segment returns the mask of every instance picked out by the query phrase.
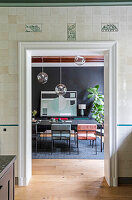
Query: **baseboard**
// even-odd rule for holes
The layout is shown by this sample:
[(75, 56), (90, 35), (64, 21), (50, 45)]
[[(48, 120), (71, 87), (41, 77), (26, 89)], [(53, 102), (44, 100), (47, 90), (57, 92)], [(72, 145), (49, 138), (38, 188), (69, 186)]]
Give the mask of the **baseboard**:
[(18, 177), (15, 177), (15, 185), (18, 185)]
[(31, 177), (26, 177), (28, 178), (23, 177), (25, 178), (21, 177), (19, 178), (18, 179), (18, 185), (21, 186), (27, 186), (29, 183)]
[(112, 178), (112, 180), (111, 184), (113, 187), (117, 187), (118, 185), (118, 178)]
[(121, 184), (132, 184), (132, 177), (120, 177), (118, 178), (118, 182), (119, 186)]

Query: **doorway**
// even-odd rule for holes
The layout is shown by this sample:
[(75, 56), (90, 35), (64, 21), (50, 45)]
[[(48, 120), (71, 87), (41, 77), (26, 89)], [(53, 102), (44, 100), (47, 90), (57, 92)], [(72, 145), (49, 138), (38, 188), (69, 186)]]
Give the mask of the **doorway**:
[(117, 89), (116, 91), (117, 85), (117, 42), (105, 42), (26, 42), (20, 42), (19, 45), (19, 134), (18, 145), (19, 149), (18, 156), (18, 178), (20, 186), (27, 185), (32, 175), (31, 137), (31, 56), (37, 55), (41, 55), (41, 51), (42, 52), (49, 55), (56, 55), (61, 54), (62, 50), (71, 54), (77, 55), (82, 54), (94, 54), (92, 55), (100, 54), (104, 55), (105, 77), (105, 87), (104, 89), (106, 98), (105, 99), (106, 104), (105, 109), (105, 123), (104, 127), (105, 133), (105, 158), (104, 162), (105, 172), (105, 177), (107, 181), (110, 186), (117, 186), (118, 182), (117, 169), (117, 144), (116, 135), (116, 131), (117, 111), (116, 113), (117, 105)]
[[(99, 55), (93, 56), (94, 55), (88, 56), (73, 56), (69, 55), (61, 56), (32, 56), (32, 110), (33, 114), (32, 127), (32, 158), (35, 159), (104, 159), (104, 153), (103, 149), (104, 143), (102, 142), (104, 138), (103, 129), (100, 123), (104, 121), (104, 98), (104, 56)], [(99, 104), (103, 104), (99, 108), (100, 113), (96, 114), (96, 120), (93, 119), (91, 111), (95, 113), (96, 104), (94, 108), (92, 108), (93, 104), (93, 97), (88, 98), (89, 91), (97, 90)], [(54, 141), (52, 137), (52, 124), (56, 124), (58, 129), (67, 125), (68, 125), (71, 131), (63, 131), (63, 138), (57, 130), (55, 132), (59, 135), (54, 135)], [(67, 91), (59, 95), (55, 92), (57, 84), (60, 87), (60, 83), (64, 85)], [(44, 83), (41, 75), (45, 75), (46, 80)], [(80, 128), (85, 130), (78, 132)], [(92, 125), (86, 127), (87, 123)], [(88, 132), (88, 128), (93, 130)], [(84, 111), (80, 109), (84, 107)], [(51, 146), (53, 141), (53, 147)]]

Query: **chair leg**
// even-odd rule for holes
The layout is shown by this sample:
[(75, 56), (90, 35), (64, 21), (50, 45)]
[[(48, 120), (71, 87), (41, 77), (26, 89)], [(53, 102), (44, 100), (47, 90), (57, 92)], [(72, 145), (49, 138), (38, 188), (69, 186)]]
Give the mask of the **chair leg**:
[(37, 152), (37, 135), (36, 137), (36, 154)]
[(91, 139), (90, 141), (90, 147), (91, 145)]
[(96, 139), (95, 142), (96, 154), (97, 156), (97, 148)]
[(93, 147), (94, 141), (92, 139), (92, 149)]
[(74, 134), (74, 141), (76, 145), (75, 133)]
[(53, 149), (54, 147), (54, 139), (53, 141)]
[(75, 146), (77, 143), (77, 138), (74, 132), (74, 138)]
[(78, 135), (77, 137), (77, 149), (78, 147)]
[(70, 144), (70, 136), (69, 139), (69, 155), (71, 153)]
[(53, 152), (53, 142), (54, 140), (52, 138), (51, 147), (51, 155)]

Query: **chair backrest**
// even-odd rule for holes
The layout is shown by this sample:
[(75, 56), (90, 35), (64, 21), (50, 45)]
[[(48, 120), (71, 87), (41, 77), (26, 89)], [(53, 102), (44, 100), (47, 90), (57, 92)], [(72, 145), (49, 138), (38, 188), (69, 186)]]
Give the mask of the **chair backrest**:
[(84, 140), (87, 139), (91, 139), (89, 140), (93, 139), (92, 140), (96, 139), (96, 135), (97, 125), (95, 124), (78, 124), (77, 127), (78, 139), (81, 139), (79, 140), (84, 139)]
[(97, 129), (97, 124), (78, 124), (77, 127), (77, 131), (88, 131), (86, 130), (93, 131), (91, 130), (96, 131)]
[(51, 130), (54, 131), (71, 131), (71, 124), (52, 124), (51, 126)]
[(70, 138), (71, 126), (71, 124), (52, 124), (51, 126), (51, 130), (53, 139), (66, 139)]

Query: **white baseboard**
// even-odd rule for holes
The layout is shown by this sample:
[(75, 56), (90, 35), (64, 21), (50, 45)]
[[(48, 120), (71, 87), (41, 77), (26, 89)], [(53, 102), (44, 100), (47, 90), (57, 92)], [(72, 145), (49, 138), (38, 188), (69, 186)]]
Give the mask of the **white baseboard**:
[(112, 180), (113, 184), (112, 183), (113, 187), (117, 187), (118, 185), (118, 178), (113, 177), (113, 182)]
[(27, 186), (29, 183), (31, 176), (30, 178), (20, 177), (18, 179), (18, 186)]

